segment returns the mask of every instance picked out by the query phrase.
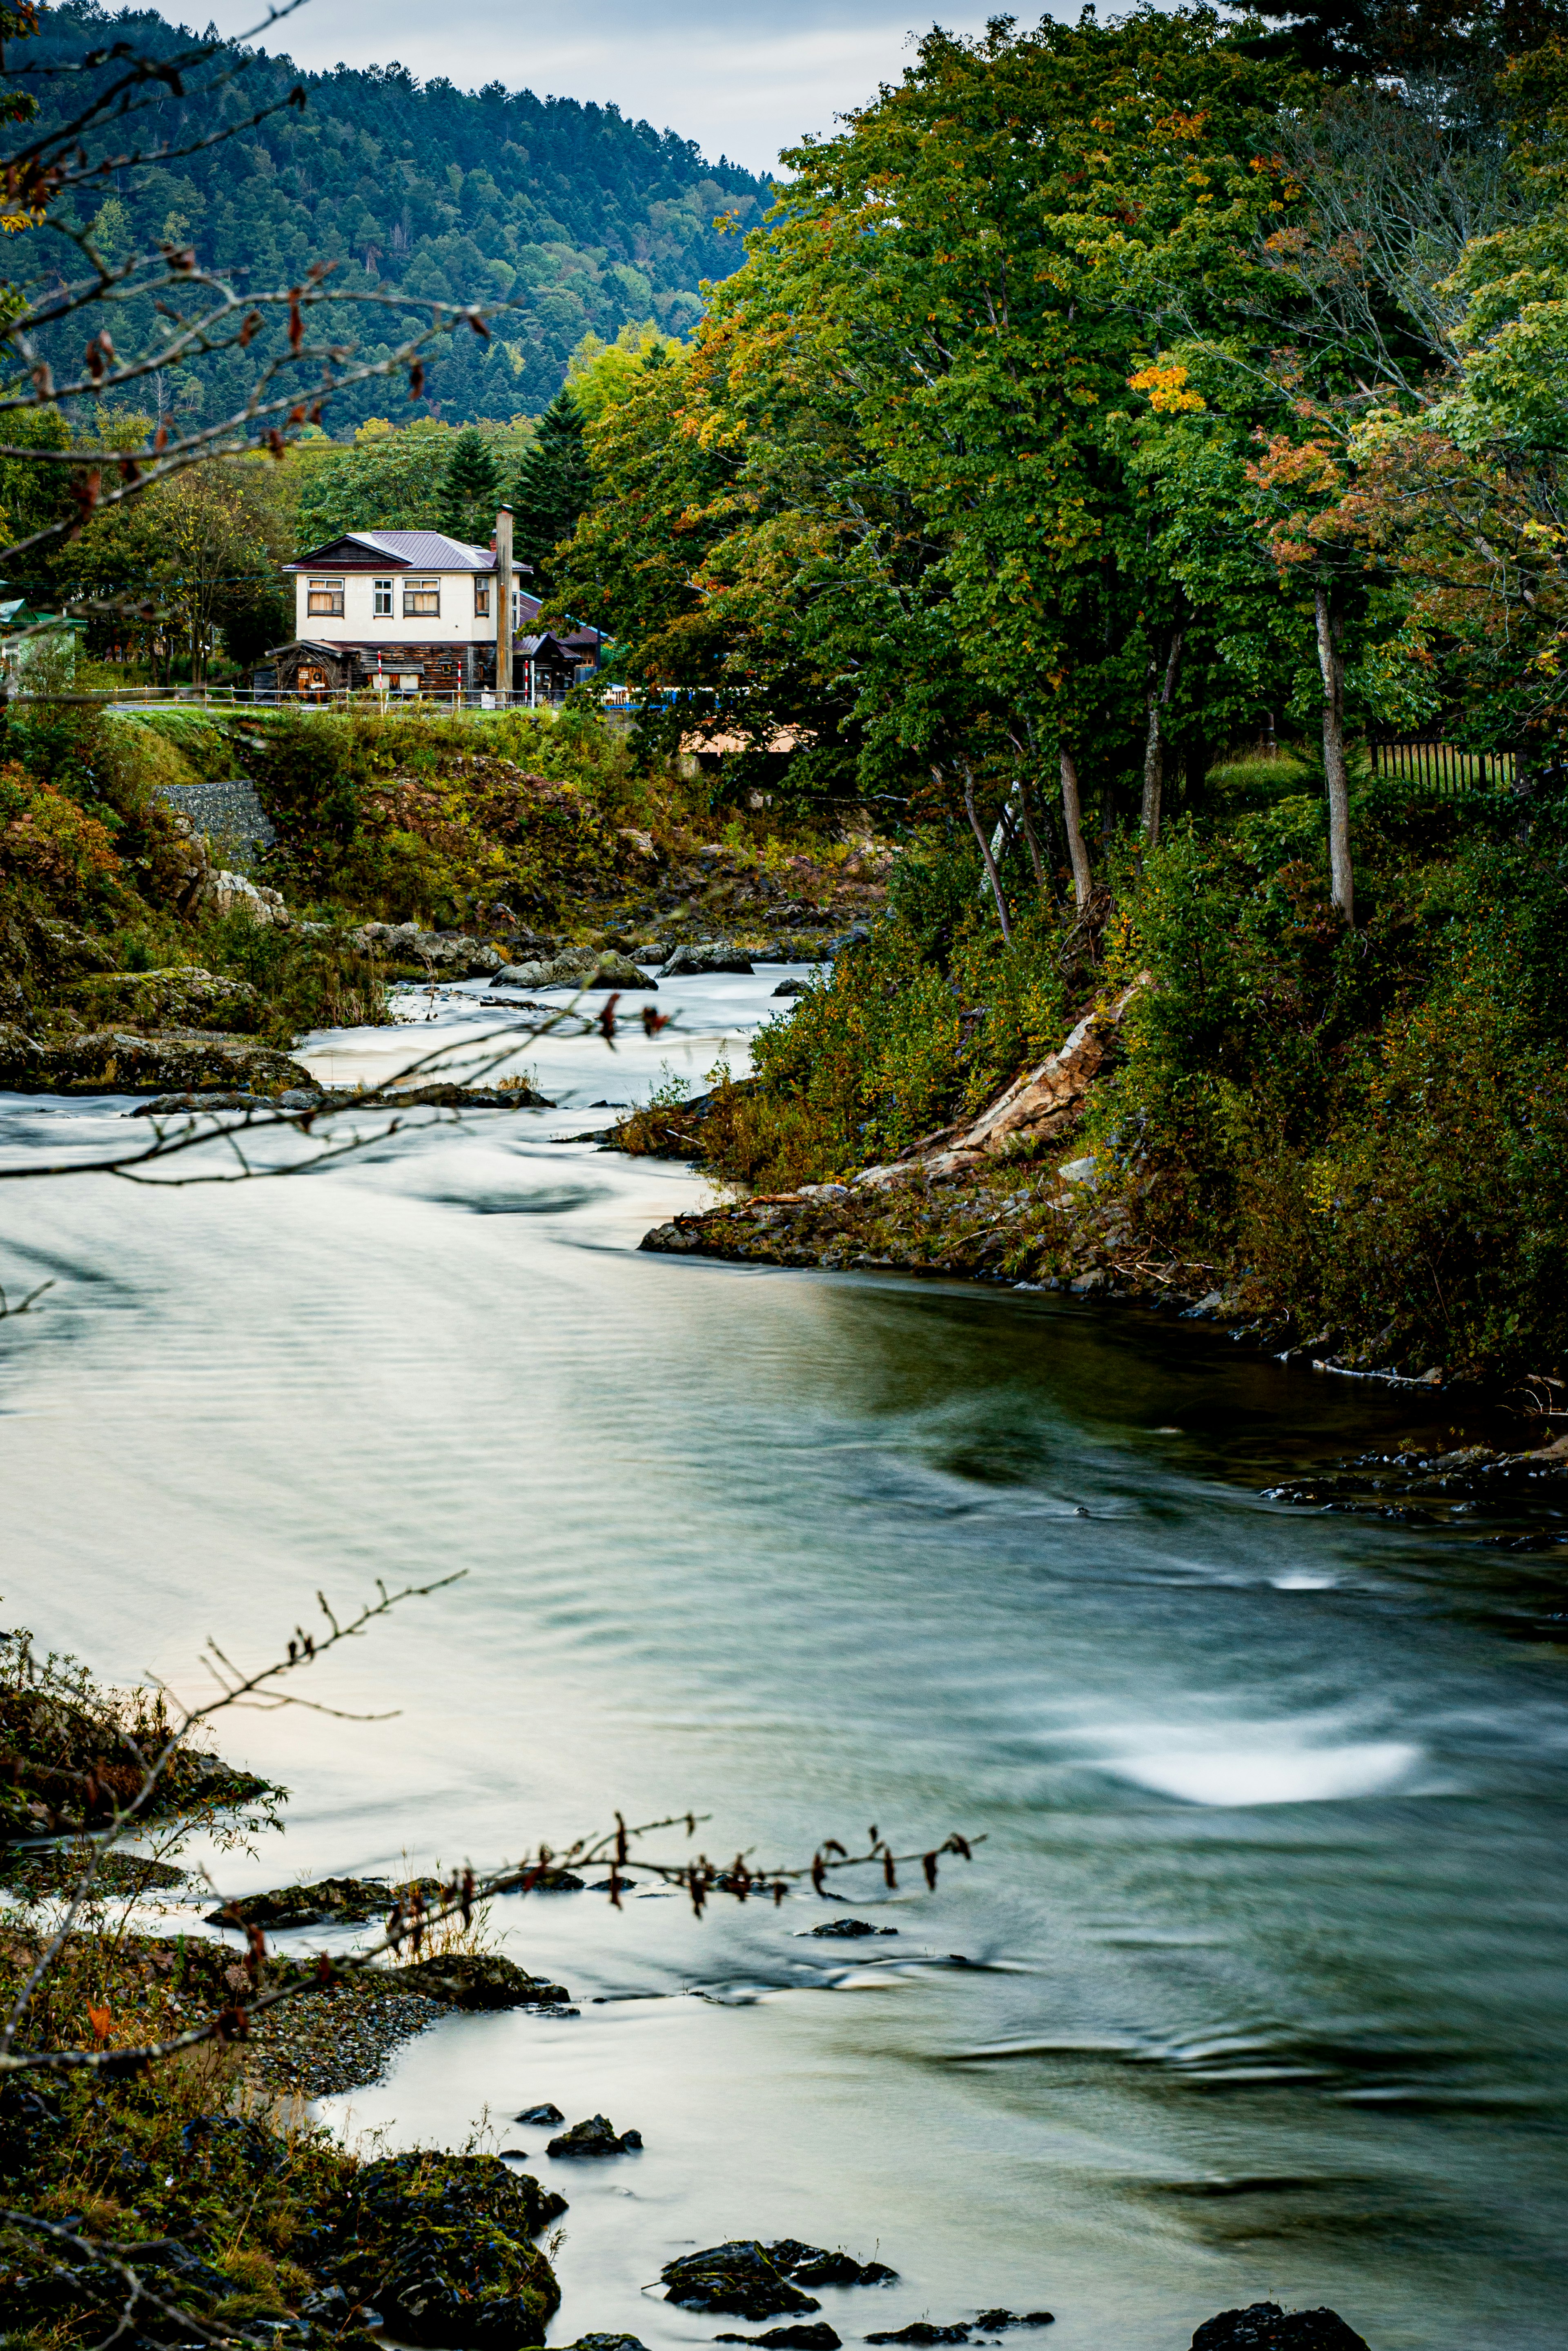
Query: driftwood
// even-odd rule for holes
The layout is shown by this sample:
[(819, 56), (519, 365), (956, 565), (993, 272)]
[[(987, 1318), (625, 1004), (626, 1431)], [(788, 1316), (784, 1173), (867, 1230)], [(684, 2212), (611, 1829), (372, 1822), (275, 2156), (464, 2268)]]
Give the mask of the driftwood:
[(888, 1186), (917, 1177), (942, 1178), (968, 1173), (982, 1161), (1022, 1142), (1050, 1142), (1061, 1134), (1082, 1115), (1092, 1082), (1108, 1064), (1115, 1050), (1117, 1032), (1128, 1008), (1152, 979), (1144, 971), (1109, 1005), (1098, 1005), (1079, 1022), (1059, 1049), (1005, 1089), (975, 1120), (925, 1138), (899, 1161), (866, 1169), (854, 1179), (858, 1186)]

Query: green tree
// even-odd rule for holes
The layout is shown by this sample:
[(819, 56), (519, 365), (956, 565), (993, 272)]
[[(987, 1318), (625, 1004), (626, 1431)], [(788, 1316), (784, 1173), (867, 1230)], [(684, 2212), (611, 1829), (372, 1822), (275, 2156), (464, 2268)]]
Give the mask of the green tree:
[(548, 588), (554, 578), (550, 559), (558, 547), (570, 538), (593, 495), (593, 479), (585, 444), (585, 419), (570, 391), (562, 391), (539, 419), (537, 438), (522, 460), (511, 488), (514, 513), (514, 541), (519, 559), (532, 563), (538, 580)]
[(487, 545), (494, 528), (496, 509), (500, 497), (500, 474), (492, 449), (478, 430), (471, 426), (460, 431), (452, 444), (441, 486), (442, 528), (452, 537), (472, 544)]
[(379, 419), (361, 426), (352, 444), (322, 458), (312, 453), (299, 495), (298, 527), (301, 549), (321, 544), (349, 530), (443, 529), (443, 482), (447, 451), (453, 437), (450, 429), (426, 418), (400, 432)]

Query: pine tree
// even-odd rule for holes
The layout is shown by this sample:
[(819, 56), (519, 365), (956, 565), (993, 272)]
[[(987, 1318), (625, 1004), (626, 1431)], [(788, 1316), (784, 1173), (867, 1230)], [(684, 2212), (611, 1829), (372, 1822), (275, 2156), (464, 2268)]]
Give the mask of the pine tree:
[(535, 590), (549, 584), (549, 556), (559, 544), (570, 538), (594, 491), (586, 452), (583, 413), (569, 389), (561, 391), (540, 418), (536, 440), (525, 455), (513, 484), (514, 544), (519, 559), (535, 566)]
[(487, 547), (494, 530), (496, 509), (500, 497), (500, 476), (492, 451), (479, 431), (470, 425), (456, 436), (443, 476), (440, 501), (443, 530), (452, 537), (472, 544)]

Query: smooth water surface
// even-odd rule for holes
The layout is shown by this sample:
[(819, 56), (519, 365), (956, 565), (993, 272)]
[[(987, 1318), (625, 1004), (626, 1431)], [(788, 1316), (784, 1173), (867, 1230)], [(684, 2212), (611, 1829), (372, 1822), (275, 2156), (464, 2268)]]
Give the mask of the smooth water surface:
[[(155, 1670), (193, 1693), (202, 1637), (255, 1662), (316, 1606), (463, 1568), (466, 1580), (400, 1613), (314, 1684), (312, 1697), (397, 1719), (352, 1725), (311, 1713), (229, 1719), (223, 1743), (293, 1789), (287, 1838), (225, 1872), (225, 1892), (304, 1876), (496, 1858), (603, 1824), (696, 1807), (706, 1852), (787, 1862), (877, 1825), (902, 1849), (983, 1834), (974, 1864), (861, 1885), (855, 1912), (898, 1932), (854, 1946), (806, 1934), (836, 1904), (716, 1905), (700, 1926), (680, 1897), (563, 1896), (497, 1903), (492, 1923), (515, 1958), (572, 1986), (580, 2017), (458, 2017), (405, 2050), (384, 2084), (329, 2107), (345, 2130), (523, 2148), (570, 2199), (556, 2340), (626, 2328), (660, 2351), (717, 2331), (642, 2291), (674, 2252), (728, 2236), (792, 2234), (891, 2261), (898, 2287), (822, 2297), (842, 2335), (997, 2304), (1054, 2309), (1059, 2351), (1177, 2351), (1204, 2316), (1260, 2296), (1337, 2306), (1379, 2351), (1542, 2351), (1563, 2339), (1564, 1857), (1568, 1728), (1559, 1654), (1505, 1639), (1492, 1607), (1511, 1565), (1475, 1540), (1294, 1512), (1259, 1498), (1281, 1468), (1410, 1427), (1414, 1407), (1250, 1359), (1203, 1330), (1045, 1297), (879, 1278), (774, 1273), (636, 1254), (641, 1233), (705, 1194), (689, 1172), (548, 1139), (587, 1124), (582, 1104), (644, 1096), (667, 1061), (698, 1081), (727, 1032), (735, 1069), (776, 977), (687, 983), (681, 1042), (561, 1040), (521, 1052), (563, 1109), (421, 1127), (308, 1179), (151, 1192), (84, 1176), (0, 1189), (0, 1281), (57, 1280), (38, 1311), (0, 1328), (6, 1614), (120, 1679)], [(643, 2157), (569, 2170), (507, 2117), (542, 2099), (643, 2131)], [(6, 1101), (0, 1120), (5, 1158), (120, 1140), (121, 1105)], [(385, 1069), (407, 1040), (390, 1031), (316, 1041), (336, 1076)], [(444, 998), (419, 1046), (485, 1017)]]

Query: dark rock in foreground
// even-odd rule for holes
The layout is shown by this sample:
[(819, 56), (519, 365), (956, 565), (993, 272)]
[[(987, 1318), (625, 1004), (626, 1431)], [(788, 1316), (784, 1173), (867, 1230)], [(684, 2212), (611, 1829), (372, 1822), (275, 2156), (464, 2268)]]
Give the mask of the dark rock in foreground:
[(640, 2150), (643, 2146), (642, 2133), (632, 2129), (617, 2135), (609, 2120), (600, 2114), (574, 2126), (548, 2143), (546, 2153), (552, 2158), (605, 2158)]
[(758, 2241), (736, 2241), (665, 2263), (660, 2274), (666, 2287), (666, 2299), (685, 2307), (728, 2313), (756, 2320), (793, 2313), (806, 2314), (817, 2311), (821, 2304), (785, 2278)]
[(1264, 2303), (1224, 2312), (1199, 2326), (1192, 2338), (1192, 2351), (1369, 2351), (1365, 2340), (1333, 2311), (1326, 2307), (1287, 2313), (1277, 2304)]
[(897, 2273), (883, 2262), (860, 2263), (841, 2251), (830, 2251), (789, 2239), (765, 2245), (758, 2241), (737, 2241), (667, 2263), (660, 2274), (667, 2288), (667, 2299), (692, 2307), (761, 2319), (777, 2314), (815, 2312), (821, 2305), (800, 2290), (806, 2286), (870, 2285), (894, 2283)]
[[(220, 1927), (245, 1927), (253, 1924), (266, 1928), (301, 1927), (326, 1922), (361, 1923), (389, 1908), (393, 1895), (385, 1881), (332, 1877), (314, 1884), (279, 1888), (231, 1902), (206, 1915), (206, 1924)], [(416, 1882), (417, 1890), (426, 1901), (441, 1894), (438, 1880), (424, 1879)], [(412, 1895), (415, 1884), (398, 1887), (399, 1895)]]
[(812, 1937), (820, 1938), (857, 1938), (871, 1936), (895, 1936), (901, 1931), (894, 1928), (879, 1928), (870, 1922), (853, 1918), (839, 1918), (821, 1923), (808, 1930)]
[(924, 2321), (915, 2321), (900, 2329), (870, 2334), (864, 2339), (867, 2343), (880, 2345), (929, 2346), (964, 2344), (968, 2342), (972, 2330), (971, 2325), (967, 2323), (941, 2325)]
[(273, 1096), (291, 1087), (312, 1087), (309, 1072), (287, 1054), (214, 1034), (146, 1035), (110, 1029), (84, 1032), (68, 1039), (41, 1041), (13, 1027), (0, 1026), (0, 1086), (23, 1092), (95, 1093), (162, 1093), (214, 1087)]
[(831, 2326), (823, 2321), (776, 2327), (756, 2335), (723, 2332), (715, 2338), (719, 2343), (767, 2346), (767, 2351), (841, 2351), (841, 2339)]
[(559, 2005), (569, 2003), (571, 1996), (565, 1987), (532, 1977), (503, 1957), (485, 1954), (462, 1954), (429, 1959), (388, 1971), (388, 1982), (398, 1990), (418, 1993), (465, 2010), (490, 2011), (526, 2005)]
[(513, 2117), (520, 2124), (545, 2126), (553, 2126), (563, 2122), (565, 2118), (560, 2109), (550, 2103), (546, 2102), (535, 2105)]
[(635, 2335), (610, 2333), (591, 2333), (580, 2337), (573, 2345), (564, 2346), (564, 2351), (646, 2351), (646, 2347)]
[(449, 2156), (413, 2152), (366, 2165), (355, 2183), (356, 2229), (351, 2249), (336, 2265), (339, 2283), (380, 2313), (397, 2339), (416, 2346), (472, 2346), (472, 2351), (517, 2351), (543, 2343), (546, 2325), (559, 2305), (559, 2293), (546, 2258), (528, 2240), (567, 2206), (530, 2176), (515, 2174), (495, 2156)]

